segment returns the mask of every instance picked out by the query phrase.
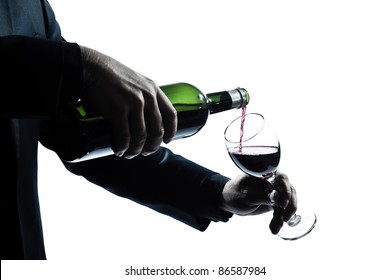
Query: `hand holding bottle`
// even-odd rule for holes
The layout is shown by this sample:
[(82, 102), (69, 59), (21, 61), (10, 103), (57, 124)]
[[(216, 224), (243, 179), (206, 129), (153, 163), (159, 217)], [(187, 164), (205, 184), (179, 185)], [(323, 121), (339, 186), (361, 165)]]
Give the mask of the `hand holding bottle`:
[[(46, 139), (41, 139), (41, 143), (58, 154), (62, 160), (69, 162), (77, 162), (112, 155), (113, 151), (112, 147), (117, 144), (113, 143), (115, 139), (112, 135), (112, 125), (113, 119), (106, 119), (99, 110), (100, 106), (106, 111), (108, 116), (113, 109), (100, 101), (92, 99), (96, 94), (100, 94), (107, 99), (112, 98), (114, 102), (118, 102), (122, 99), (116, 97), (117, 93), (106, 90), (96, 89), (96, 85), (92, 87), (97, 91), (88, 90), (91, 100), (83, 100), (67, 104), (61, 111), (58, 117), (52, 120), (47, 128)], [(170, 139), (174, 140), (189, 137), (199, 132), (206, 123), (209, 115), (236, 108), (240, 108), (247, 105), (249, 101), (249, 94), (246, 90), (242, 88), (205, 94), (193, 85), (186, 83), (177, 83), (159, 87), (158, 95), (160, 95), (160, 89), (173, 107), (176, 114), (166, 118), (169, 120), (176, 121), (175, 126), (176, 128), (174, 137), (170, 138), (165, 127), (164, 143), (168, 143)], [(96, 109), (94, 109), (94, 102), (98, 102)], [(161, 105), (158, 109), (163, 113), (163, 108)], [(161, 138), (157, 138), (157, 143), (161, 143)], [(117, 106), (122, 109), (120, 102)], [(165, 122), (160, 127), (167, 125)], [(149, 80), (141, 75), (143, 79)], [(170, 106), (163, 107), (170, 109)], [(132, 104), (127, 104), (127, 106), (132, 106)], [(131, 131), (136, 128), (131, 127)], [(145, 149), (142, 153), (146, 154)], [(143, 112), (141, 109), (137, 112)]]
[(177, 124), (176, 111), (167, 97), (153, 81), (120, 63), (112, 58), (94, 50), (80, 46), (84, 65), (84, 89), (82, 98), (84, 106), (94, 111), (104, 117), (110, 124), (112, 128), (112, 138), (111, 147), (116, 155), (131, 158), (141, 153), (145, 155), (155, 152), (163, 141), (168, 144), (175, 135)]
[[(273, 184), (264, 179), (242, 174), (227, 182), (224, 187), (222, 194), (222, 209), (231, 213), (244, 216), (262, 214), (270, 211), (274, 211), (273, 217), (270, 223), (270, 229), (273, 234), (277, 234), (283, 225), (283, 221), (288, 221), (297, 209), (297, 200), (296, 191), (289, 181), (288, 177), (284, 173), (277, 172)], [(273, 207), (276, 205), (281, 207)]]

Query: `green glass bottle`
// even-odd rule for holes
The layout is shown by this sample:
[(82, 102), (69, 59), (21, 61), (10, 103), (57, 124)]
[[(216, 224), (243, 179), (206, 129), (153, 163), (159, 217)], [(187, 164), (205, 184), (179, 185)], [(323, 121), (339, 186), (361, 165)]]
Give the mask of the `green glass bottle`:
[[(84, 110), (81, 101), (70, 104), (58, 119), (50, 125), (49, 134), (49, 138), (44, 145), (53, 150), (64, 160), (70, 162), (77, 162), (113, 154), (113, 152), (110, 147), (110, 127), (103, 117)], [(236, 108), (241, 108), (247, 105), (249, 101), (249, 94), (245, 89), (241, 88), (207, 94), (203, 94), (199, 89), (194, 86), (187, 83), (177, 83), (160, 87), (170, 100), (177, 112), (178, 122), (177, 132), (174, 139), (189, 137), (197, 133), (206, 124), (209, 114), (212, 114)]]

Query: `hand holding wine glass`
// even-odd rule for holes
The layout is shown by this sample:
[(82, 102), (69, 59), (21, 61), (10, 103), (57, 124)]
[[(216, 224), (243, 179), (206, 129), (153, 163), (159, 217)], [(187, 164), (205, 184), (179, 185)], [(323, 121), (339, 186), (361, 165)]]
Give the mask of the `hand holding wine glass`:
[[(236, 119), (229, 124), (225, 131), (225, 141), (227, 150), (231, 158), (238, 167), (247, 174), (254, 177), (265, 179), (277, 189), (275, 191), (269, 190), (269, 197), (270, 202), (274, 202), (274, 216), (271, 222), (270, 228), (273, 233), (280, 233), (277, 235), (286, 240), (296, 240), (308, 234), (314, 227), (316, 223), (316, 216), (312, 212), (295, 214), (296, 206), (296, 201), (289, 201), (291, 197), (295, 197), (295, 189), (290, 185), (286, 188), (281, 188), (278, 186), (287, 186), (288, 180), (287, 176), (276, 176), (281, 154), (280, 145), (278, 138), (269, 125), (265, 121), (262, 115), (255, 113), (246, 114), (244, 109), (242, 116)], [(280, 228), (283, 223), (283, 219), (288, 225)]]
[[(285, 220), (290, 218), (295, 213), (297, 204), (296, 195), (286, 175), (280, 172), (277, 172), (274, 183), (272, 184), (267, 180), (256, 177), (243, 173), (233, 178), (225, 184), (222, 193), (222, 209), (240, 216), (257, 215), (267, 213), (272, 211), (274, 212), (269, 226), (272, 233), (277, 234), (282, 227)], [(287, 206), (281, 212), (279, 208), (274, 207), (276, 203)]]

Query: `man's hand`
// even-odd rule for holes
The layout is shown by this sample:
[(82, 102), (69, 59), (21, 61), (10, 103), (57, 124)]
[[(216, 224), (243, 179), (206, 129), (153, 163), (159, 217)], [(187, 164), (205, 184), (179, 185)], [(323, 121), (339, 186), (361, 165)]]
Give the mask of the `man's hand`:
[(297, 208), (297, 201), (296, 192), (285, 174), (278, 172), (276, 175), (272, 184), (266, 180), (243, 174), (240, 175), (226, 183), (222, 193), (222, 209), (237, 215), (251, 215), (262, 214), (270, 211), (274, 211), (270, 225), (270, 229), (273, 234), (277, 234), (283, 225), (284, 221), (288, 221), (290, 217), (294, 214)]
[(167, 97), (153, 81), (125, 66), (112, 58), (94, 50), (84, 47), (80, 47), (82, 53), (84, 68), (84, 89), (82, 97), (82, 101), (87, 108), (101, 115), (110, 122), (112, 129), (112, 148), (116, 155), (131, 158), (140, 154), (147, 155), (156, 151), (164, 140), (165, 143), (169, 143), (176, 133), (177, 125), (177, 118), (176, 111)]

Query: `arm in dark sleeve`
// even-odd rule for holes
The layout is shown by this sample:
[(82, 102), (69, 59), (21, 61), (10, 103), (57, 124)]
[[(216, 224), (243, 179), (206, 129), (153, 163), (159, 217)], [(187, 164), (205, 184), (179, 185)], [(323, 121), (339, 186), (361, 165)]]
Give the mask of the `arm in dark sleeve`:
[(83, 79), (82, 68), (81, 54), (79, 46), (74, 43), (22, 36), (5, 36), (0, 38), (0, 115), (14, 117), (45, 117), (54, 116), (62, 105), (66, 103), (78, 100), (81, 92)]
[(169, 150), (161, 147), (155, 154), (146, 157), (139, 156), (131, 160), (110, 156), (78, 163), (65, 163), (66, 167), (73, 173), (83, 176), (88, 180), (119, 196), (130, 199), (136, 202), (179, 220), (184, 223), (202, 231), (206, 229), (211, 221), (227, 221), (233, 215), (223, 211), (219, 208), (219, 204), (222, 190), (225, 184), (230, 179), (173, 153)]

